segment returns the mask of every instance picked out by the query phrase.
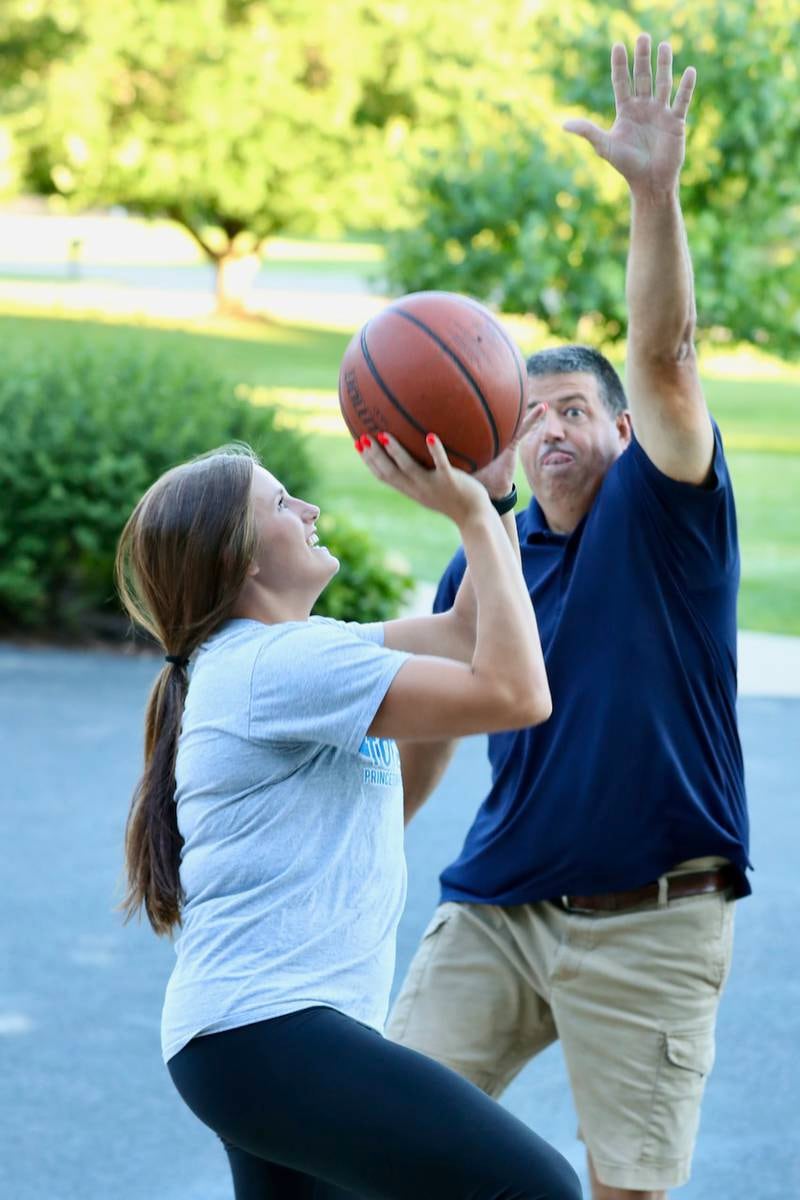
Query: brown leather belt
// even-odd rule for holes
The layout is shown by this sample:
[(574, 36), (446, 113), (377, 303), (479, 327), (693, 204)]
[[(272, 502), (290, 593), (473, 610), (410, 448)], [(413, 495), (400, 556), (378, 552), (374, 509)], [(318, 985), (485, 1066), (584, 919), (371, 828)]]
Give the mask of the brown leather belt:
[(586, 896), (562, 895), (557, 902), (564, 910), (591, 912), (618, 912), (650, 904), (657, 905), (679, 898), (723, 891), (735, 885), (737, 876), (734, 866), (726, 865), (716, 869), (663, 876), (662, 880), (627, 891)]

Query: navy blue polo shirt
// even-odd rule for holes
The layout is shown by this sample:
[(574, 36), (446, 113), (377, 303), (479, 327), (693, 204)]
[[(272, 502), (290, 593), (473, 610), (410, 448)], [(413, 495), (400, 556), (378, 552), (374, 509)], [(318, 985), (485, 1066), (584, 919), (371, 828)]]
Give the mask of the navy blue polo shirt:
[[(717, 425), (712, 473), (705, 487), (673, 481), (656, 468), (635, 439), (609, 470), (589, 512), (570, 535), (552, 533), (535, 498), (517, 520), (523, 571), (536, 612), (553, 702), (551, 719), (533, 728), (488, 736), (492, 783), (457, 858), (441, 875), (442, 899), (510, 905), (560, 896), (626, 890), (650, 882), (682, 860), (709, 855), (726, 856), (740, 871), (738, 894), (747, 895), (748, 829), (742, 755), (736, 716), (736, 604), (740, 569), (734, 500)], [(433, 607), (436, 612), (450, 609), (467, 563), (461, 547), (442, 576)]]

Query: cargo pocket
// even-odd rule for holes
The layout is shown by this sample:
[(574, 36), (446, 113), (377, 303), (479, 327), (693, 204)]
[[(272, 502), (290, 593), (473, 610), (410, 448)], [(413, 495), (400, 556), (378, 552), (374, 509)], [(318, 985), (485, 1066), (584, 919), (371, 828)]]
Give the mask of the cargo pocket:
[(411, 1045), (418, 1049), (423, 1048), (416, 1040), (415, 1026), (420, 1022), (424, 1027), (427, 1006), (417, 1004), (438, 936), (458, 909), (454, 902), (445, 902), (438, 907), (422, 935), (418, 948), (412, 959), (398, 996), (390, 1013), (385, 1032), (391, 1040)]
[(446, 902), (438, 906), (429, 923), (424, 930), (420, 940), (420, 944), (433, 937), (447, 922), (453, 914), (455, 907), (454, 902)]
[(700, 1107), (707, 1077), (713, 1066), (715, 1054), (714, 1024), (705, 1023), (701, 1026), (677, 1028), (661, 1034), (662, 1041), (659, 1067), (644, 1154), (647, 1159), (663, 1163), (690, 1158), (696, 1137), (700, 1114)]

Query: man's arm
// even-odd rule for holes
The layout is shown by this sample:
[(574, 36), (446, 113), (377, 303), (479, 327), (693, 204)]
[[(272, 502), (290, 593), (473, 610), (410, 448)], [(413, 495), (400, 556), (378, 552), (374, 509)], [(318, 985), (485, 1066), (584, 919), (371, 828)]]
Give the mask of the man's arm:
[(667, 42), (659, 46), (656, 79), (653, 91), (650, 37), (641, 34), (636, 43), (632, 89), (625, 46), (614, 45), (611, 58), (616, 120), (608, 133), (585, 120), (568, 121), (565, 128), (582, 136), (627, 180), (631, 195), (631, 237), (627, 277), (629, 324), (627, 355), (627, 389), (635, 435), (652, 462), (670, 478), (700, 485), (706, 480), (713, 455), (713, 431), (701, 387), (694, 348), (695, 308), (692, 267), (679, 200), (679, 179), (685, 151), (685, 120), (696, 79), (693, 67), (685, 71), (672, 103), (672, 52)]
[(439, 784), (452, 758), (458, 743), (456, 738), (436, 742), (402, 741), (398, 742), (403, 788), (404, 821), (406, 825)]

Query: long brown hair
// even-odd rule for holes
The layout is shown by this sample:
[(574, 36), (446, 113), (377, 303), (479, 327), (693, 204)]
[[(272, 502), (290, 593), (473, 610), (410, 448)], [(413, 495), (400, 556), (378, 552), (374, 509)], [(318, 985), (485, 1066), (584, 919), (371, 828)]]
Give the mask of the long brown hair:
[[(115, 566), (118, 595), (129, 615), (163, 646), (166, 653), (185, 661), (230, 614), (242, 587), (256, 548), (256, 533), (250, 497), (256, 455), (246, 445), (228, 445), (169, 470), (152, 485), (137, 504), (120, 537)], [(175, 764), (188, 679), (185, 665), (165, 663), (150, 693), (145, 720), (144, 770), (133, 795), (125, 833), (127, 892), (121, 906), (128, 919), (143, 908), (157, 934), (167, 934), (181, 922), (182, 892), (178, 868), (183, 841), (177, 825)]]

